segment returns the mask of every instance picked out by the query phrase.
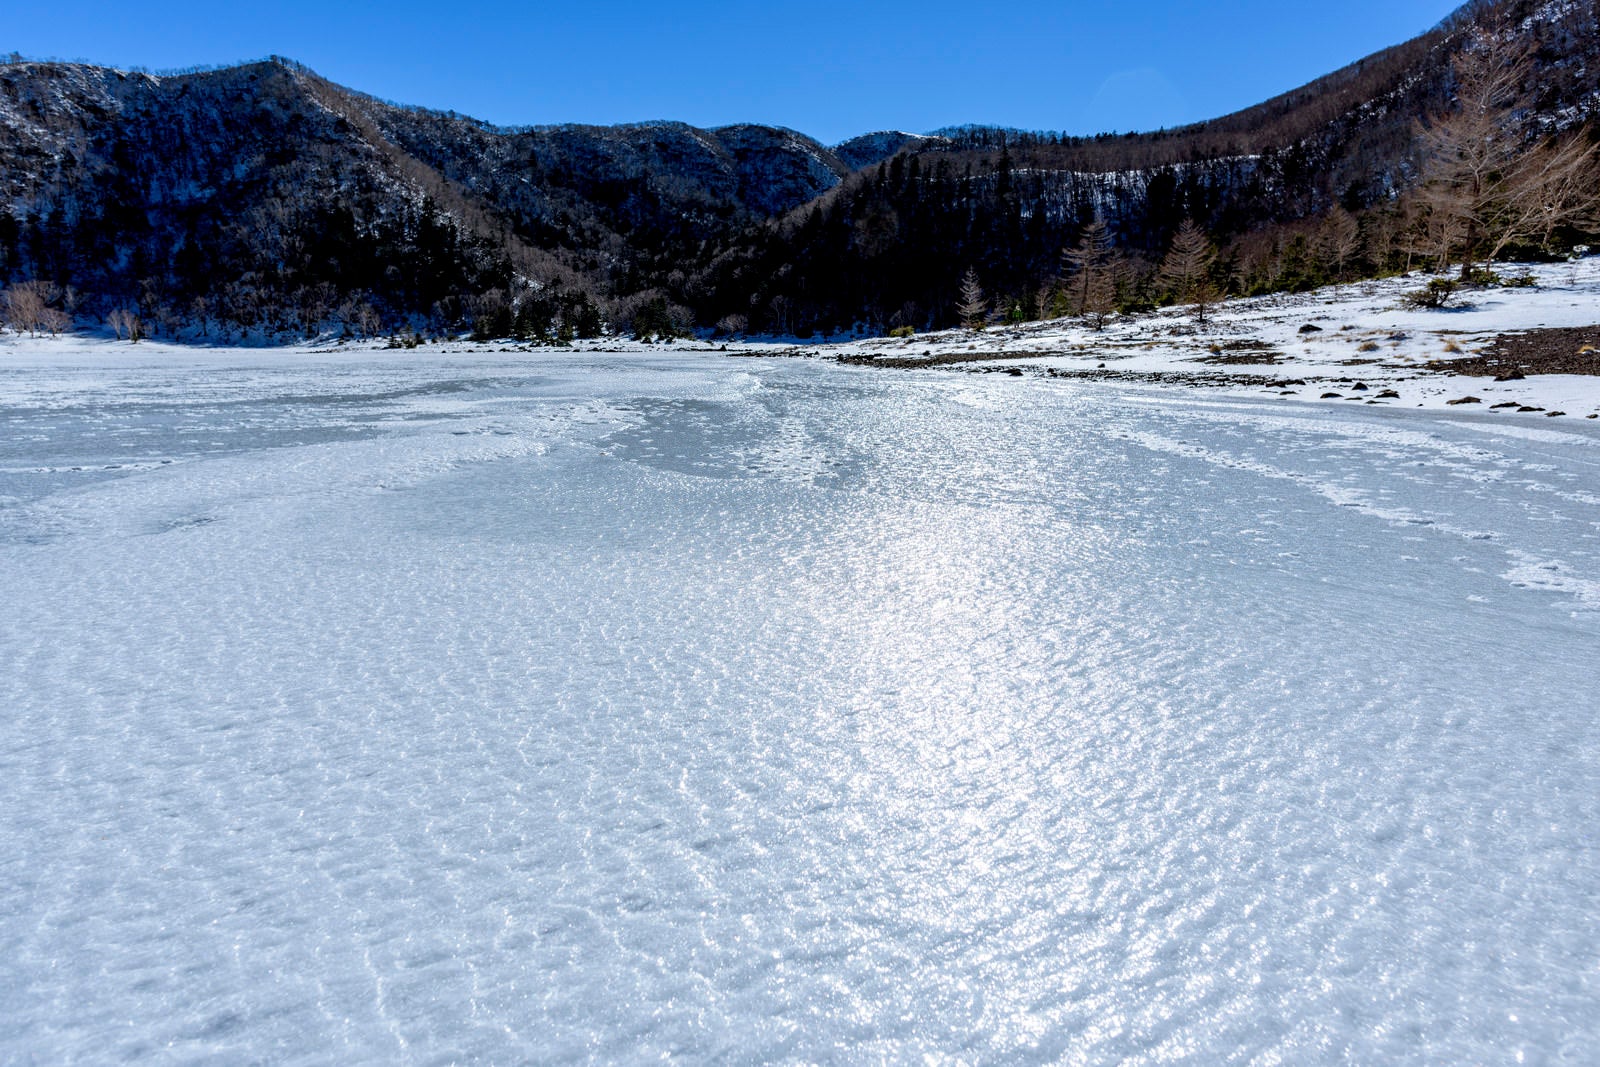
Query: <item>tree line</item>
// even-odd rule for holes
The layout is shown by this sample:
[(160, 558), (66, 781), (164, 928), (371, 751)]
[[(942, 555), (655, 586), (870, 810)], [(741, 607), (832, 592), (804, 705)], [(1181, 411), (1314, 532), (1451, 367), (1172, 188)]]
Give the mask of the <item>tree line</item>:
[[(1580, 121), (1600, 91), (1600, 0), (1545, 5), (1505, 0), (1463, 14), (1463, 20), (1239, 114), (1181, 130), (1088, 138), (977, 128), (944, 131), (846, 177), (815, 198), (783, 139), (756, 127), (728, 132), (715, 153), (688, 127), (500, 131), (445, 113), (407, 111), (339, 89), (286, 60), (163, 81), (15, 65), (0, 68), (0, 144), (12, 160), (0, 178), (16, 210), (0, 212), (0, 275), (7, 323), (27, 333), (95, 320), (123, 335), (230, 341), (250, 336), (439, 334), (556, 343), (609, 331), (661, 338), (701, 328), (726, 334), (925, 330), (971, 321), (976, 284), (986, 320), (1017, 321), (1076, 314), (1102, 325), (1108, 315), (1181, 301), (1203, 309), (1223, 294), (1256, 294), (1449, 265), (1468, 283), (1496, 258), (1552, 256), (1595, 237), (1595, 133)], [(102, 79), (74, 109), (49, 106), (58, 82)], [(46, 129), (47, 143), (24, 139), (22, 129)], [(26, 128), (5, 124), (6, 114), (29, 116)]]
[[(1131, 174), (1052, 170), (1002, 130), (990, 143), (1000, 154), (986, 161), (956, 154), (902, 156), (857, 175), (816, 203), (724, 251), (701, 278), (716, 310), (738, 313), (756, 328), (832, 333), (858, 324), (873, 332), (942, 328), (971, 320), (971, 280), (988, 291), (989, 318), (1009, 321), (1136, 311), (1179, 301), (1203, 308), (1219, 296), (1304, 290), (1325, 284), (1457, 265), (1461, 282), (1488, 275), (1479, 265), (1507, 257), (1547, 259), (1596, 240), (1600, 173), (1594, 124), (1552, 124), (1551, 115), (1581, 115), (1571, 101), (1594, 98), (1600, 48), (1600, 3), (1566, 5), (1555, 25), (1528, 24), (1527, 4), (1494, 5), (1457, 33), (1437, 101), (1409, 119), (1404, 150), (1340, 189), (1328, 179), (1340, 170), (1302, 143), (1247, 158), (1208, 159)], [(1591, 80), (1552, 101), (1549, 86), (1582, 72)]]

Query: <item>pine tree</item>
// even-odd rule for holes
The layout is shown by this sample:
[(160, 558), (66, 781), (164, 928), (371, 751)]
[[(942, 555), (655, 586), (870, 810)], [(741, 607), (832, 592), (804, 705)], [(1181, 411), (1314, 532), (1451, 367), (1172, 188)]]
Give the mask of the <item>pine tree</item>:
[(1158, 279), (1178, 302), (1194, 305), (1197, 322), (1204, 324), (1207, 309), (1219, 296), (1210, 272), (1218, 254), (1207, 233), (1191, 219), (1186, 219), (1180, 228), (1158, 270)]
[(982, 330), (986, 320), (988, 305), (985, 295), (975, 271), (969, 268), (963, 277), (961, 283), (961, 298), (956, 308), (964, 325), (973, 330)]

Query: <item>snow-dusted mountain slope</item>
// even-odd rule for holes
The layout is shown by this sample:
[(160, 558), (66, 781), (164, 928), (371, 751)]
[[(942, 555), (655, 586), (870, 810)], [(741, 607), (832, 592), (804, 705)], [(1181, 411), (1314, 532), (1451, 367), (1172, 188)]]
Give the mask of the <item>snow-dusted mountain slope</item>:
[[(705, 327), (739, 319), (763, 329), (834, 330), (855, 323), (931, 326), (953, 323), (956, 280), (974, 268), (990, 293), (1027, 305), (1061, 276), (1062, 254), (1090, 218), (1104, 216), (1120, 249), (1157, 260), (1186, 217), (1205, 227), (1241, 264), (1240, 289), (1290, 289), (1331, 276), (1306, 258), (1323, 245), (1313, 226), (1336, 206), (1383, 215), (1420, 177), (1419, 126), (1452, 109), (1452, 60), (1503, 14), (1535, 60), (1520, 113), (1542, 132), (1574, 130), (1595, 117), (1600, 86), (1600, 0), (1504, 0), (1253, 107), (1175, 131), (1082, 137), (981, 127), (953, 127), (934, 137), (879, 131), (829, 148), (794, 130), (749, 124), (707, 130), (669, 121), (610, 127), (562, 125), (497, 128), (458, 114), (390, 104), (331, 83), (288, 59), (161, 76), (58, 63), (0, 61), (0, 284), (40, 280), (75, 293), (70, 310), (96, 320), (130, 308), (167, 337), (178, 332), (308, 336), (334, 320), (441, 333), (495, 327), (501, 309), (534, 293), (584, 304), (626, 330), (638, 308)], [(1406, 218), (1367, 218), (1365, 271), (1392, 269)], [(1585, 243), (1587, 232), (1561, 232), (1561, 247)]]
[(903, 151), (918, 151), (929, 148), (938, 148), (942, 138), (897, 131), (879, 131), (860, 135), (834, 146), (833, 151), (853, 170), (877, 164)]
[(791, 130), (749, 124), (706, 131), (679, 123), (496, 129), (462, 116), (388, 104), (333, 84), (287, 59), (160, 77), (73, 64), (0, 62), (0, 284), (38, 277), (80, 291), (93, 315), (136, 304), (147, 319), (194, 320), (195, 302), (262, 320), (294, 318), (251, 305), (337, 305), (351, 298), (382, 308), (393, 326), (414, 313), (462, 320), (482, 293), (507, 290), (516, 278), (597, 298), (656, 285), (706, 242), (797, 207), (837, 184), (850, 168), (822, 144)]

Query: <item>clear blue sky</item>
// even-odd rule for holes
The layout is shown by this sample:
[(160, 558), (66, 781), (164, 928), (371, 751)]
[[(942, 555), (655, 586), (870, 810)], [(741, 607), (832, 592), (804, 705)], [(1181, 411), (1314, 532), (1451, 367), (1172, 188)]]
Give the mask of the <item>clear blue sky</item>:
[(0, 52), (162, 69), (284, 54), (338, 82), (385, 98), (457, 111), (502, 124), (678, 119), (706, 126), (747, 120), (789, 126), (830, 142), (881, 128), (918, 131), (971, 122), (1084, 133), (1177, 125), (1245, 107), (1431, 27), (1458, 5), (1459, 0), (1388, 0), (1189, 2), (1182, 0), (1020, 0), (997, 8), (940, 0), (788, 5), (681, 0), (678, 4), (572, 0), (558, 4), (496, 0), (373, 3), (299, 0), (275, 4), (81, 1), (66, 6), (18, 2), (0, 24)]

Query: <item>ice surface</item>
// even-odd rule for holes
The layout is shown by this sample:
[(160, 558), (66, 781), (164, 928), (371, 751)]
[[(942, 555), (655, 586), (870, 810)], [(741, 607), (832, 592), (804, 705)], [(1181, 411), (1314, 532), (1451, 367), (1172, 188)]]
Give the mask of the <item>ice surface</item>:
[(64, 360), (10, 356), (0, 380), (0, 1061), (397, 1063), (700, 1060), (1067, 1062), (1583, 1062), (1600, 1046), (1600, 698), (1600, 435), (1587, 422), (1523, 431), (1482, 414), (1287, 406), (1082, 384), (687, 356), (191, 353), (121, 348)]

